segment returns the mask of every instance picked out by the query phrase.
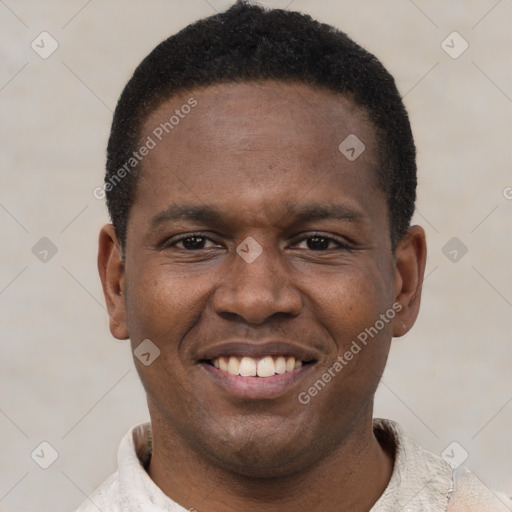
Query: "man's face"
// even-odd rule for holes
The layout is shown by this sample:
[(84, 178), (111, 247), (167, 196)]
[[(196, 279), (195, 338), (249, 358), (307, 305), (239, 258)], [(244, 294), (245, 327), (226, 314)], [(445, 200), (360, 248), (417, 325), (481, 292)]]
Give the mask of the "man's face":
[[(384, 367), (396, 319), (386, 321), (349, 361), (344, 356), (361, 334), (392, 308), (402, 282), (393, 257), (385, 195), (376, 185), (377, 151), (373, 128), (364, 112), (345, 97), (304, 85), (267, 82), (256, 84), (225, 84), (180, 94), (160, 106), (146, 121), (141, 141), (150, 136), (158, 143), (143, 160), (143, 171), (129, 216), (124, 281), (123, 324), (135, 349), (146, 338), (157, 346), (161, 354), (148, 366), (134, 360), (145, 388), (154, 425), (164, 425), (167, 435), (220, 467), (250, 475), (276, 475), (305, 467), (332, 452), (354, 428), (371, 418), (373, 396)], [(152, 133), (193, 96), (197, 104), (160, 142)], [(349, 159), (337, 147), (353, 133), (366, 147), (356, 160)], [(307, 391), (330, 369), (331, 380), (315, 394)], [(241, 373), (254, 373), (254, 365), (263, 376), (234, 376), (243, 357)], [(345, 362), (341, 370), (335, 363), (339, 355)]]

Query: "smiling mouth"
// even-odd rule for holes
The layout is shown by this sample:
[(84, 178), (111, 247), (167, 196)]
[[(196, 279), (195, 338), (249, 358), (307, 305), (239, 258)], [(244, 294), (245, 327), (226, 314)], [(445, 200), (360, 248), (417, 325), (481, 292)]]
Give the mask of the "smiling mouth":
[(268, 356), (258, 358), (254, 358), (246, 356), (242, 357), (231, 356), (229, 357), (219, 357), (211, 360), (203, 361), (222, 372), (233, 376), (266, 378), (292, 372), (300, 368), (305, 365), (314, 363), (314, 361), (302, 361), (294, 357), (282, 356)]

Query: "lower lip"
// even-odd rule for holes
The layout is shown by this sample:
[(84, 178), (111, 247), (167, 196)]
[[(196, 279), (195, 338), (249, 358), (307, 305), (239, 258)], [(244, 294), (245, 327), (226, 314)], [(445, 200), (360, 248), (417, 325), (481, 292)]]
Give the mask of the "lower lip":
[(231, 395), (240, 398), (250, 400), (255, 400), (274, 399), (292, 390), (303, 377), (304, 377), (315, 364), (308, 364), (296, 369), (291, 372), (287, 372), (269, 377), (244, 377), (229, 374), (206, 363), (200, 363), (200, 365), (215, 382)]

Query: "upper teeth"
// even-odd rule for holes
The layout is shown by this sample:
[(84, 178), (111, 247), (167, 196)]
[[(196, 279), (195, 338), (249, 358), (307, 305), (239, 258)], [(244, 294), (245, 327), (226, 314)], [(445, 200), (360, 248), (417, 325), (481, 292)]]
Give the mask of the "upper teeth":
[(275, 358), (271, 356), (266, 356), (259, 359), (255, 359), (247, 356), (239, 358), (233, 356), (228, 358), (224, 357), (217, 358), (212, 361), (213, 365), (217, 368), (232, 375), (239, 375), (245, 377), (270, 377), (276, 374), (282, 374), (286, 372), (290, 372), (302, 366), (302, 361), (297, 360), (293, 357), (288, 357), (280, 356)]

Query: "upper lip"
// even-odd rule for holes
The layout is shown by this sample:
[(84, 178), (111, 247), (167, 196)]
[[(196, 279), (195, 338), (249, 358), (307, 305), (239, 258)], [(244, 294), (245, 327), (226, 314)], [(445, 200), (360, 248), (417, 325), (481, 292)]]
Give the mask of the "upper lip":
[(255, 359), (262, 358), (266, 356), (280, 356), (295, 357), (296, 360), (307, 361), (315, 361), (319, 358), (318, 354), (313, 351), (309, 348), (285, 341), (274, 340), (266, 341), (236, 340), (210, 346), (199, 352), (198, 360), (205, 360), (210, 361), (222, 357), (250, 357)]

